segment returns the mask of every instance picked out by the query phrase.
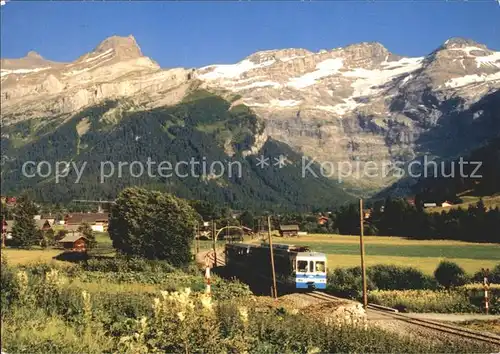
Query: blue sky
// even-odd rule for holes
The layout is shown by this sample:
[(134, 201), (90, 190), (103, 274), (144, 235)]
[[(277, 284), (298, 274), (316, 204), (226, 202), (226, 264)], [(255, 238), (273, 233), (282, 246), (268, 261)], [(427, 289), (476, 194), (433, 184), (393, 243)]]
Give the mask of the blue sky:
[(94, 48), (104, 39), (112, 35), (134, 35), (144, 54), (151, 57), (164, 67), (197, 67), (215, 63), (233, 63), (258, 50), (297, 47), (313, 50), (329, 49), (363, 41), (379, 41), (392, 52), (400, 55), (419, 56), (429, 53), (450, 37), (467, 37), (485, 44), (492, 49), (500, 50), (500, 5), (494, 0), (460, 2), (432, 1), (375, 1), (369, 2), (331, 1), (301, 2), (297, 1), (209, 2), (140, 2), (84, 2), (12, 1), (1, 7), (1, 56), (8, 58), (22, 57), (30, 50), (35, 50), (47, 59), (59, 61), (71, 61)]

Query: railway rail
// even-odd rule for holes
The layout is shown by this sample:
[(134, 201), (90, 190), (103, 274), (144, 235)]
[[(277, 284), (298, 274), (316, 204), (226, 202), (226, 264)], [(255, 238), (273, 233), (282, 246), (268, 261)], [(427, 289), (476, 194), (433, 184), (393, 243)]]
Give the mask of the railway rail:
[[(221, 252), (217, 252), (216, 267), (224, 266), (226, 265), (224, 257), (224, 254)], [(213, 266), (215, 260), (214, 253), (213, 251), (208, 251), (205, 256), (205, 260), (210, 264)]]
[[(401, 314), (393, 311), (383, 310), (372, 305), (368, 305), (367, 314), (373, 314), (382, 315), (389, 318), (389, 319), (401, 321), (414, 325), (435, 331), (458, 336), (472, 340), (486, 343), (496, 345), (500, 347), (500, 336), (492, 334), (475, 331), (460, 327), (424, 319), (419, 319), (411, 317), (407, 315)], [(335, 296), (316, 291), (307, 294), (316, 299), (325, 301), (342, 300), (346, 300)]]
[[(405, 322), (409, 324), (421, 327), (433, 331), (466, 338), (470, 340), (477, 341), (498, 346), (500, 350), (500, 336), (496, 335), (472, 330), (465, 328), (439, 322), (411, 317), (407, 315), (399, 313), (396, 310), (372, 304), (369, 304), (367, 310), (367, 315), (387, 317), (387, 319)], [(318, 291), (313, 291), (305, 294), (308, 296), (320, 301), (333, 301), (346, 300), (346, 299), (338, 297)], [(225, 266), (224, 254), (217, 252), (217, 262), (216, 266)], [(214, 256), (213, 251), (208, 251), (205, 257), (212, 265), (214, 262)]]

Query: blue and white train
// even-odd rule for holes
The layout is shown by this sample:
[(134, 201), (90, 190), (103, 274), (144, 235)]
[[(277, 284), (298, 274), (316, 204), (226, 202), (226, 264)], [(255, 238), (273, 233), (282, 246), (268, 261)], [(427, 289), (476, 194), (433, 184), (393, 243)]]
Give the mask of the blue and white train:
[[(274, 259), (277, 281), (281, 286), (292, 287), (296, 289), (314, 290), (315, 289), (326, 289), (327, 279), (327, 262), (325, 254), (311, 251), (308, 247), (283, 244), (274, 244), (273, 249)], [(225, 246), (226, 265), (230, 271), (244, 281), (266, 280), (270, 280), (272, 275), (269, 245), (265, 243), (259, 244), (232, 243)]]

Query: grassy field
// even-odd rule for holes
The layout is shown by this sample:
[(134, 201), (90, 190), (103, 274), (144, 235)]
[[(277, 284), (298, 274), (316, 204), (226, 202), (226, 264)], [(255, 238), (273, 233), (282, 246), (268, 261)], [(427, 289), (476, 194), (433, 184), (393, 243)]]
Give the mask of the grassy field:
[[(443, 211), (448, 211), (452, 209), (458, 209), (459, 207), (464, 210), (467, 210), (470, 205), (475, 206), (480, 199), (480, 197), (472, 196), (461, 196), (463, 203), (450, 206), (451, 207), (434, 207), (424, 209), (428, 213), (433, 213), (435, 212), (440, 213)], [(494, 196), (486, 196), (482, 198), (486, 208), (491, 208), (500, 207), (500, 195), (496, 195)]]
[[(481, 244), (441, 240), (409, 240), (398, 237), (365, 236), (365, 243), (366, 261), (367, 265), (382, 264), (388, 264), (412, 266), (420, 269), (427, 274), (432, 274), (439, 262), (443, 259), (450, 260), (459, 264), (469, 273), (473, 273), (483, 268), (491, 268), (500, 262), (500, 244)], [(329, 268), (356, 266), (360, 263), (359, 250), (359, 237), (353, 236), (329, 235), (309, 235), (295, 238), (287, 238), (275, 237), (272, 242), (311, 246), (312, 250), (328, 254)]]
[(30, 250), (14, 249), (2, 249), (2, 255), (5, 256), (9, 264), (16, 265), (25, 264), (33, 262), (52, 262), (54, 257), (61, 253), (61, 250), (49, 249), (34, 249)]
[[(440, 261), (446, 259), (457, 263), (469, 273), (473, 273), (483, 268), (492, 268), (500, 262), (500, 244), (480, 244), (457, 241), (439, 240), (410, 240), (398, 237), (366, 236), (365, 240), (366, 262), (368, 266), (378, 264), (389, 264), (415, 267), (428, 274), (432, 274)], [(273, 242), (310, 246), (312, 250), (328, 254), (328, 262), (329, 268), (358, 266), (360, 261), (359, 252), (359, 237), (355, 236), (316, 234), (292, 238), (273, 237)], [(39, 249), (27, 250), (7, 249), (2, 251), (11, 264), (24, 264), (38, 261), (49, 262), (62, 251), (50, 249), (45, 250)], [(99, 246), (92, 253), (102, 255), (111, 255), (115, 253), (107, 233), (99, 233), (95, 236)], [(200, 252), (212, 248), (212, 240), (200, 240), (199, 245)], [(217, 241), (217, 248), (224, 248), (225, 241)], [(197, 245), (193, 242), (193, 253)], [(250, 239), (244, 242), (252, 242)]]

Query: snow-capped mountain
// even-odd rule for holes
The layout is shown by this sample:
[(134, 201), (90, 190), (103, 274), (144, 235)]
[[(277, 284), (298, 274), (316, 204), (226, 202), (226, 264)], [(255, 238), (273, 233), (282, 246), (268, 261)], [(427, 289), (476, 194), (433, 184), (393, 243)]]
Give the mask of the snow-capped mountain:
[[(151, 59), (143, 56), (134, 37), (109, 37), (93, 51), (70, 63), (59, 63), (46, 60), (34, 52), (22, 59), (1, 59), (1, 98), (3, 123), (10, 124), (27, 119), (41, 119), (58, 115), (63, 117), (106, 100), (123, 100), (128, 102), (126, 109), (142, 110), (178, 103), (192, 87), (200, 87), (228, 96), (238, 95), (238, 101), (253, 109), (266, 123), (265, 134), (288, 144), (299, 152), (322, 161), (357, 161), (361, 167), (368, 161), (410, 160), (425, 151), (440, 156), (447, 143), (452, 145), (456, 135), (436, 136), (429, 133), (462, 112), (470, 112), (472, 121), (481, 121), (483, 116), (498, 121), (500, 117), (492, 117), (487, 108), (475, 109), (482, 99), (500, 90), (500, 53), (473, 41), (457, 38), (451, 39), (428, 55), (414, 58), (400, 56), (392, 53), (379, 43), (362, 43), (315, 53), (304, 49), (286, 49), (257, 52), (235, 64), (213, 65), (197, 69), (163, 69)], [(385, 177), (369, 181), (351, 176), (359, 186), (378, 187), (389, 182)], [(479, 128), (496, 135), (487, 122)]]

